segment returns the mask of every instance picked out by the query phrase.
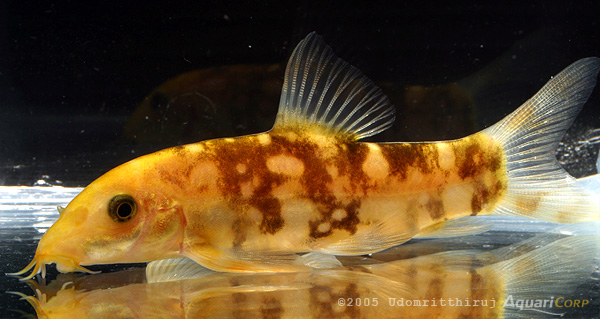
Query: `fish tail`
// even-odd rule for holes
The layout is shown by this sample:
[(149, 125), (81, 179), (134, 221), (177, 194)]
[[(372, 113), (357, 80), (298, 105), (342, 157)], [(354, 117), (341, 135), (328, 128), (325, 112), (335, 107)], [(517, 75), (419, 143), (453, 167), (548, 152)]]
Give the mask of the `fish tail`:
[[(599, 155), (596, 162), (596, 169), (598, 173), (582, 178), (578, 178), (577, 181), (579, 185), (589, 192), (592, 193), (597, 201), (600, 202), (600, 155)], [(592, 136), (587, 139), (589, 140), (595, 139), (596, 140), (600, 140), (600, 129), (595, 129), (590, 132)]]
[(504, 308), (504, 318), (550, 318), (561, 317), (573, 311), (592, 311), (597, 305), (593, 304), (592, 296), (577, 295), (576, 291), (579, 286), (597, 282), (592, 275), (598, 266), (599, 259), (600, 237), (588, 235), (584, 236), (572, 236), (558, 240), (521, 256), (488, 266), (493, 273), (504, 274), (504, 296), (496, 301), (496, 305)]
[(554, 77), (536, 94), (515, 111), (496, 124), (483, 131), (501, 144), (503, 148), (507, 175), (507, 188), (503, 200), (495, 210), (494, 214), (524, 216), (559, 223), (570, 223), (600, 219), (600, 208), (597, 201), (577, 183), (576, 179), (569, 175), (560, 165), (555, 156), (558, 144), (591, 94), (596, 83), (596, 78), (600, 68), (600, 58), (584, 58), (575, 62)]

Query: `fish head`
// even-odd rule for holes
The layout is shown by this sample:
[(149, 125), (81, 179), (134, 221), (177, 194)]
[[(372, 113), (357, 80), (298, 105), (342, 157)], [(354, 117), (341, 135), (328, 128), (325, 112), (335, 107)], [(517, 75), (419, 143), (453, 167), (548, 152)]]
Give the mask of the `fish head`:
[(130, 162), (122, 165), (108, 172), (90, 184), (63, 209), (58, 220), (50, 227), (39, 242), (34, 259), (21, 274), (34, 267), (31, 277), (40, 271), (45, 274), (45, 264), (56, 263), (59, 272), (83, 271), (92, 272), (81, 266), (98, 264), (143, 262), (159, 259), (177, 257), (180, 249), (186, 219), (179, 203), (158, 183), (154, 184), (153, 179), (145, 174), (152, 170), (146, 165)]

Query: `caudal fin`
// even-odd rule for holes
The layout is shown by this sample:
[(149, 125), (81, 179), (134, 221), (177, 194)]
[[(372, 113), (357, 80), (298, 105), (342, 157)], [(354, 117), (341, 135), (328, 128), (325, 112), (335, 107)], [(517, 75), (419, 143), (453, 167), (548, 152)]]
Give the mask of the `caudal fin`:
[(591, 194), (583, 189), (560, 165), (555, 157), (556, 150), (560, 141), (589, 97), (596, 83), (596, 78), (600, 68), (600, 58), (585, 58), (575, 62), (554, 77), (535, 95), (515, 111), (496, 124), (484, 131), (502, 144), (505, 156), (508, 181), (506, 196), (494, 213), (499, 214), (525, 216), (553, 222), (568, 223), (600, 219), (600, 208), (597, 201), (591, 200)]

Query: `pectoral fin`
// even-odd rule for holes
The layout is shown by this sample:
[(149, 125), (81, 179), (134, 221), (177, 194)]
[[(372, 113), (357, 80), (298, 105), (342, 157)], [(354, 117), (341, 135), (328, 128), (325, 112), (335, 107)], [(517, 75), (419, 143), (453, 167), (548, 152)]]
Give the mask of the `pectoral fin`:
[(297, 257), (296, 262), (297, 264), (307, 266), (313, 268), (337, 268), (343, 266), (341, 262), (333, 255), (326, 254), (315, 252), (311, 252)]
[(147, 264), (146, 271), (146, 280), (148, 283), (174, 281), (202, 277), (215, 273), (215, 272), (203, 266), (188, 258), (176, 258), (174, 259), (169, 259), (154, 261)]

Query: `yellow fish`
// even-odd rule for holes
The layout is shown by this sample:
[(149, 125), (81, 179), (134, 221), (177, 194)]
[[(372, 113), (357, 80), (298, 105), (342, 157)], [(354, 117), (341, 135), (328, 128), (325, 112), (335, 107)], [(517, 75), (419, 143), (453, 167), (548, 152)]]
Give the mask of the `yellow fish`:
[(600, 219), (598, 204), (561, 167), (553, 156), (558, 143), (592, 92), (600, 66), (600, 58), (586, 58), (575, 62), (549, 81), (537, 94), (500, 122), (476, 134), (457, 140), (421, 143), (370, 143), (358, 141), (381, 132), (393, 125), (395, 111), (382, 92), (358, 70), (335, 56), (319, 36), (312, 33), (296, 47), (287, 65), (278, 114), (273, 129), (267, 133), (205, 141), (171, 148), (140, 157), (115, 168), (91, 183), (62, 211), (58, 220), (41, 239), (33, 261), (19, 275), (33, 268), (30, 277), (45, 269), (45, 264), (56, 263), (60, 272), (87, 271), (84, 265), (141, 262), (185, 256), (212, 270), (232, 272), (292, 271), (305, 270), (310, 262), (297, 259), (298, 254), (312, 252), (317, 256), (370, 254), (403, 243), (413, 237), (446, 229), (444, 236), (468, 233), (473, 230), (454, 220), (471, 215), (498, 214), (525, 216), (554, 222), (567, 223)]
[[(47, 319), (86, 318), (242, 318), (507, 318), (533, 316), (541, 312), (557, 315), (583, 310), (594, 311), (588, 296), (572, 297), (573, 289), (589, 281), (595, 268), (594, 259), (598, 254), (598, 236), (572, 236), (554, 241), (541, 248), (489, 265), (485, 264), (489, 256), (503, 258), (506, 253), (516, 253), (522, 245), (508, 246), (491, 252), (455, 251), (377, 264), (293, 273), (270, 273), (252, 274), (201, 272), (199, 277), (193, 277), (197, 270), (188, 264), (165, 271), (162, 260), (151, 264), (146, 271), (146, 282), (105, 289), (88, 289), (81, 287), (77, 281), (66, 284), (56, 294), (37, 292), (37, 298), (18, 294), (34, 306), (38, 317)], [(111, 273), (108, 281), (114, 286), (116, 273)], [(172, 279), (177, 278), (193, 276), (184, 280)], [(541, 243), (534, 239), (531, 244)]]

